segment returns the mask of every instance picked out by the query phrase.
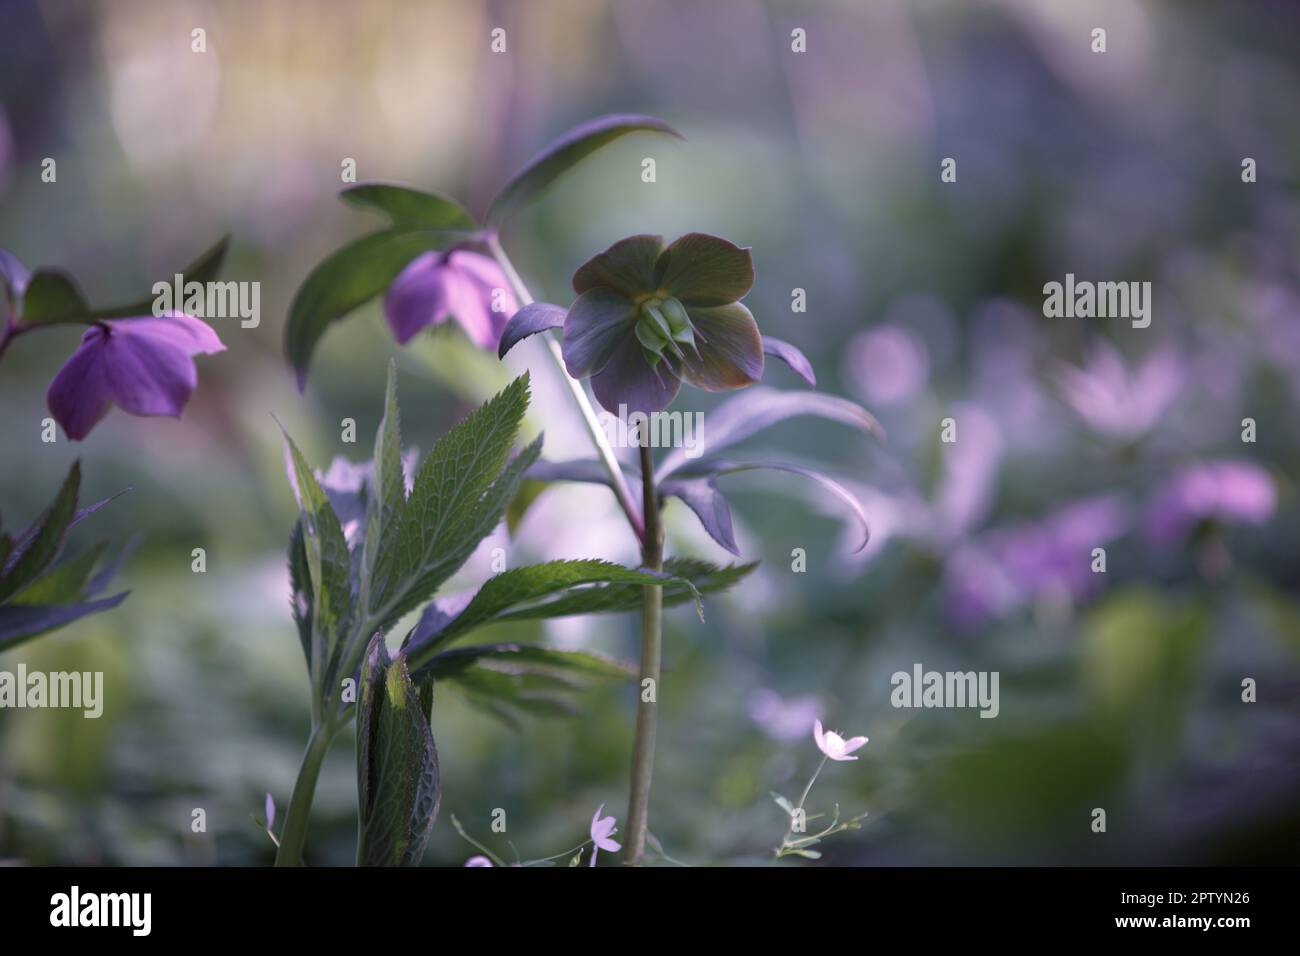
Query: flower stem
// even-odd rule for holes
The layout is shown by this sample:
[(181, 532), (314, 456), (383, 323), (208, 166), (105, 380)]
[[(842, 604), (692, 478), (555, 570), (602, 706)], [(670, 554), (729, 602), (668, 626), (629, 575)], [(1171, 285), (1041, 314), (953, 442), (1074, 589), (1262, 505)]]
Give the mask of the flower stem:
[(275, 862), (276, 866), (302, 866), (302, 851), (315, 790), (323, 760), (334, 735), (334, 729), (318, 725), (313, 730), (304, 753), (298, 776), (293, 789), (280, 839), (280, 843)]
[[(558, 339), (550, 335), (544, 335), (548, 351), (561, 377), (567, 385), (583, 418), (601, 461), (609, 475), (613, 491), (635, 534), (639, 537), (644, 537), (644, 525), (633, 500), (628, 484), (603, 428), (581, 383), (568, 374)], [(492, 254), (505, 273), (521, 306), (532, 304), (534, 300), (500, 243), (496, 233), (488, 233), (484, 239)]]
[[(644, 853), (656, 737), (662, 637), (662, 588), (657, 585), (642, 586), (642, 613), (639, 697), (631, 774), (624, 863), (638, 865)], [(643, 436), (640, 452), (643, 487), (643, 512), (645, 516), (645, 529), (642, 539), (642, 563), (648, 570), (661, 571), (663, 562), (663, 530), (657, 493), (654, 480), (654, 466), (647, 439)]]

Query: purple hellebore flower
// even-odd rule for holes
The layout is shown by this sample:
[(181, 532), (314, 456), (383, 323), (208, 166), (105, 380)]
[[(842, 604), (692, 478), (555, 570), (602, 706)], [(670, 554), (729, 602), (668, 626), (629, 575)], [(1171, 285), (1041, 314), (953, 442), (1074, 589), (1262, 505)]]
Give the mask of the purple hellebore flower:
[(47, 408), (72, 440), (82, 441), (113, 403), (132, 415), (179, 417), (198, 381), (193, 356), (224, 351), (225, 347), (212, 329), (199, 319), (178, 312), (159, 316), (99, 321), (84, 333), (79, 348), (55, 376), (47, 392)]
[(507, 320), (518, 310), (518, 303), (500, 266), (490, 257), (458, 248), (445, 252), (428, 251), (418, 256), (407, 265), (392, 283), (384, 299), (385, 316), (398, 342), (404, 345), (425, 327), (442, 323), (452, 317), (475, 344), (483, 348), (496, 350)]
[(1211, 520), (1227, 523), (1263, 524), (1274, 514), (1277, 494), (1274, 480), (1266, 470), (1248, 462), (1229, 460), (1221, 460), (1190, 465), (1171, 477), (1157, 493), (1146, 517), (1144, 528), (1147, 539), (1156, 546), (1166, 547), (1178, 544), (1202, 522)]
[(764, 342), (751, 312), (738, 301), (753, 287), (754, 271), (750, 252), (722, 238), (691, 232), (666, 247), (661, 236), (640, 235), (621, 240), (580, 267), (572, 280), (577, 297), (564, 320), (563, 356), (569, 372), (575, 378), (589, 377), (597, 399), (608, 411), (653, 412), (665, 408), (675, 396), (682, 380), (708, 391), (736, 390), (761, 380), (764, 364)]
[(1063, 596), (1075, 601), (1090, 597), (1099, 585), (1100, 577), (1091, 571), (1091, 549), (1106, 544), (1124, 534), (1131, 522), (1130, 509), (1120, 497), (1111, 495), (1091, 497), (1072, 503), (1035, 522), (1020, 523), (991, 531), (954, 551), (947, 566), (947, 586), (951, 611), (961, 624), (974, 625), (1006, 615), (1035, 600)]
[(615, 831), (616, 825), (616, 820), (613, 816), (601, 817), (605, 804), (602, 802), (592, 819), (590, 830), (590, 837), (593, 844), (592, 853), (589, 866), (595, 867), (599, 849), (609, 852), (616, 852), (621, 849), (621, 845), (610, 838)]
[(1057, 373), (1062, 398), (1095, 432), (1122, 440), (1134, 440), (1146, 434), (1156, 425), (1180, 391), (1185, 377), (1184, 363), (1178, 353), (1170, 347), (1155, 352), (1130, 373), (1125, 367), (1122, 356), (1112, 344), (1102, 342), (1094, 349), (1086, 366), (1082, 369), (1064, 364)]

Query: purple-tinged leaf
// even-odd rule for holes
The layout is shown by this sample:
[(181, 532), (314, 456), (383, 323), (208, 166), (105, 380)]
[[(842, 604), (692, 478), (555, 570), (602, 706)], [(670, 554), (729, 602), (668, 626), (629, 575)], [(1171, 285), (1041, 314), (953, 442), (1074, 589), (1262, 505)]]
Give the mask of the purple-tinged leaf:
[(799, 349), (783, 340), (763, 335), (763, 349), (766, 354), (777, 358), (783, 361), (811, 387), (816, 387), (816, 376), (810, 361)]
[(68, 529), (76, 514), (76, 506), (80, 484), (80, 462), (73, 463), (55, 500), (36, 523), (21, 535), (9, 557), (4, 572), (0, 577), (0, 600), (6, 599), (40, 576), (58, 556)]
[[(809, 415), (837, 421), (881, 438), (885, 437), (883, 429), (873, 416), (860, 406), (846, 399), (817, 392), (786, 392), (760, 386), (748, 389), (724, 402), (707, 415), (705, 454), (711, 454), (737, 443), (767, 428), (794, 417)], [(657, 480), (661, 482), (690, 461), (684, 448), (674, 448), (662, 459), (657, 472)]]
[[(682, 497), (677, 489), (682, 483), (694, 480), (706, 480), (711, 484), (719, 477), (754, 470), (775, 470), (795, 474), (815, 482), (845, 503), (861, 528), (862, 540), (855, 550), (861, 551), (869, 541), (869, 523), (863, 507), (851, 493), (839, 483), (818, 471), (794, 464), (779, 462), (758, 462), (748, 463), (714, 460), (691, 465), (690, 471), (672, 482), (665, 482), (661, 487), (675, 489), (669, 493)], [(709, 533), (725, 547), (728, 546), (709, 527), (708, 523), (702, 515), (702, 521)], [(699, 511), (691, 505), (698, 515)]]
[(676, 496), (695, 513), (707, 533), (720, 545), (733, 554), (739, 556), (740, 552), (734, 536), (732, 517), (728, 503), (717, 487), (712, 477), (678, 478), (664, 482), (660, 489), (663, 496)]
[(88, 615), (114, 608), (123, 601), (129, 592), (123, 592), (111, 597), (91, 602), (53, 606), (43, 605), (12, 605), (0, 606), (0, 651), (6, 651), (32, 638)]
[(268, 832), (271, 832), (275, 821), (276, 811), (276, 806), (272, 795), (268, 792), (265, 797), (264, 805), (265, 825)]
[(681, 135), (661, 120), (646, 115), (614, 114), (596, 118), (565, 133), (546, 147), (510, 180), (490, 206), (486, 219), (490, 228), (499, 225), (504, 219), (536, 198), (568, 170), (587, 156), (612, 141), (628, 133), (640, 131), (664, 133), (680, 139)]
[(507, 323), (503, 331), (498, 348), (499, 357), (503, 358), (517, 343), (525, 338), (537, 333), (563, 327), (567, 310), (549, 303), (535, 302), (519, 310)]

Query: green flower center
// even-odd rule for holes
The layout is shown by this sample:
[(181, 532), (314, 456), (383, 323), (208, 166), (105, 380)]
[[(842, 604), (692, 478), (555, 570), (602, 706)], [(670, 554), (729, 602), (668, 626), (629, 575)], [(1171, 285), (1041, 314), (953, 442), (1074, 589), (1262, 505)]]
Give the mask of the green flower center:
[(687, 345), (699, 354), (695, 341), (693, 325), (685, 309), (679, 301), (671, 296), (665, 297), (655, 296), (642, 302), (638, 310), (635, 328), (636, 335), (643, 349), (643, 355), (652, 368), (656, 367), (666, 348), (680, 359), (685, 357), (680, 345)]

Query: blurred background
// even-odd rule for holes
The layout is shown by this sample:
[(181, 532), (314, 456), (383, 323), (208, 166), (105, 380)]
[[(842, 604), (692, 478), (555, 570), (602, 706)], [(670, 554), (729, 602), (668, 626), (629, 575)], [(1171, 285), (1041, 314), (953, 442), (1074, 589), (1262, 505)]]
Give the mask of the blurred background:
[[(1300, 856), (1300, 468), (1300, 5), (1058, 0), (506, 2), (8, 2), (0, 31), (0, 244), (28, 264), (68, 268), (96, 306), (136, 298), (229, 232), (234, 244), (222, 278), (261, 282), (261, 326), (213, 320), (227, 352), (197, 359), (200, 383), (181, 421), (110, 414), (83, 443), (41, 443), (45, 387), (78, 342), (72, 327), (22, 337), (0, 362), (0, 497), (7, 526), (34, 519), (79, 456), (87, 501), (131, 489), (76, 530), (71, 550), (142, 536), (119, 581), (132, 592), (122, 606), (0, 656), (0, 669), (103, 670), (107, 701), (99, 721), (72, 711), (0, 711), (0, 860), (47, 864), (267, 864), (275, 850), (255, 821), (268, 790), (284, 809), (308, 729), (307, 681), (288, 603), (284, 551), (295, 516), (273, 413), (317, 464), (368, 457), (389, 357), (398, 359), (405, 439), (421, 448), (538, 355), (502, 365), (447, 329), (397, 347), (374, 302), (327, 333), (300, 395), (280, 348), (294, 290), (325, 253), (379, 224), (336, 200), (343, 160), (355, 159), (358, 179), (395, 180), (460, 196), (474, 212), (548, 138), (598, 113), (650, 112), (682, 130), (685, 143), (631, 136), (587, 161), (507, 228), (502, 240), (537, 297), (567, 304), (572, 270), (612, 241), (635, 232), (709, 231), (753, 247), (758, 282), (747, 300), (763, 329), (807, 351), (826, 390), (861, 401), (890, 432), (883, 445), (819, 420), (790, 422), (736, 455), (814, 461), (860, 494), (873, 526), (869, 548), (853, 554), (841, 510), (789, 476), (737, 477), (728, 485), (743, 553), (764, 565), (731, 594), (711, 598), (703, 626), (686, 608), (670, 613), (651, 827), (671, 856), (694, 865), (768, 862), (786, 823), (770, 792), (796, 797), (818, 761), (811, 722), (872, 738), (856, 763), (831, 763), (811, 796), (810, 812), (868, 813), (862, 829), (821, 847), (833, 864), (1295, 862)], [(445, 795), (426, 864), (457, 866), (476, 851), (450, 827), (451, 813), (502, 856), (544, 857), (582, 841), (597, 804), (624, 818), (634, 699), (630, 686), (584, 695), (582, 715), (506, 727), (447, 689), (434, 710)], [(451, 585), (471, 588), (490, 574), (488, 547), (507, 547), (510, 562), (600, 556), (635, 563), (633, 542), (603, 489), (550, 490), (511, 540), (498, 532)], [(1153, 322), (1042, 318), (1042, 285), (1070, 273), (1088, 279), (1153, 282)], [(1000, 671), (1000, 715), (890, 707), (891, 673), (925, 669)], [(351, 863), (356, 831), (351, 733), (337, 740), (322, 777), (308, 842), (309, 863)], [(635, 620), (613, 617), (515, 626), (492, 635), (634, 656)], [(548, 369), (536, 363), (532, 428), (545, 428), (547, 458), (583, 456), (587, 442)], [(668, 508), (669, 552), (727, 559), (678, 502)], [(675, 408), (707, 410), (714, 397), (685, 389)], [(341, 442), (342, 419), (356, 419), (358, 444)], [(490, 832), (493, 809), (507, 810), (508, 833)], [(1091, 572), (1094, 546), (1107, 548), (1107, 572)], [(640, 181), (645, 156), (657, 160), (657, 183)], [(807, 572), (791, 573), (792, 549), (806, 549)], [(43, 158), (57, 160), (57, 182), (40, 181)], [(506, 29), (507, 52), (489, 52), (495, 27)], [(1107, 809), (1106, 834), (1090, 831), (1095, 807)], [(1107, 30), (1107, 52), (1091, 52), (1093, 28)], [(957, 182), (939, 181), (946, 157), (957, 159)], [(958, 442), (940, 442), (941, 420), (952, 417)], [(806, 30), (807, 53), (791, 52), (792, 30)], [(190, 832), (196, 807), (207, 811), (207, 833)], [(193, 29), (206, 30), (207, 53), (191, 52)], [(206, 549), (207, 573), (190, 571), (196, 547)], [(792, 289), (806, 290), (807, 312), (792, 312)], [(1258, 441), (1242, 442), (1243, 418), (1255, 419)], [(782, 367), (769, 383), (799, 387)]]

